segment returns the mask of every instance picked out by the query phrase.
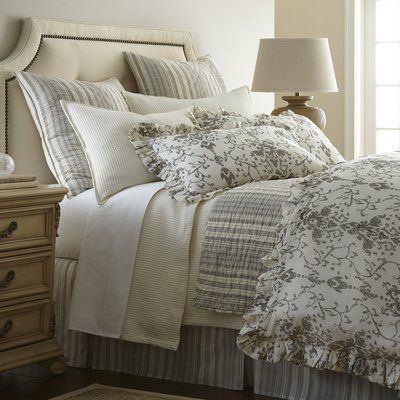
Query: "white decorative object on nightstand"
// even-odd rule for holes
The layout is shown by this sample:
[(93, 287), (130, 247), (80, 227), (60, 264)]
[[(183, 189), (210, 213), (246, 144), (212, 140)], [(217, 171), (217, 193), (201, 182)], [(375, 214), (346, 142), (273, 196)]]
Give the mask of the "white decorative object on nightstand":
[(0, 153), (0, 176), (7, 175), (9, 175), (13, 173), (15, 166), (15, 165), (14, 161), (12, 157), (5, 153)]
[(35, 188), (11, 189), (1, 189), (0, 183), (0, 372), (27, 364), (39, 362), (46, 362), (53, 373), (62, 373), (66, 366), (63, 354), (54, 338), (54, 318), (52, 296), (55, 240), (59, 217), (59, 202), (68, 190), (58, 185), (41, 185)]

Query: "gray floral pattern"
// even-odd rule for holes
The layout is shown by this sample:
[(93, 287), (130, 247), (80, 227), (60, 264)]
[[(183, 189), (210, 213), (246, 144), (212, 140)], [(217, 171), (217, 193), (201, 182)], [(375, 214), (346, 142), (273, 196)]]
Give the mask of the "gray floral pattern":
[(203, 131), (186, 134), (131, 141), (138, 155), (150, 171), (166, 181), (166, 187), (173, 198), (190, 202), (195, 202), (211, 197), (217, 192), (241, 185), (247, 182), (263, 180), (305, 176), (311, 173), (325, 170), (327, 166), (302, 148), (287, 135), (284, 130), (277, 128), (264, 126), (223, 130)]
[(278, 116), (273, 116), (265, 114), (256, 114), (248, 118), (236, 113), (226, 111), (221, 108), (218, 112), (214, 112), (198, 107), (194, 107), (193, 114), (201, 130), (225, 129), (229, 129), (241, 127), (260, 126), (271, 126), (282, 129), (303, 148), (329, 166), (345, 161), (339, 152), (321, 130), (307, 118), (289, 111), (283, 113)]
[[(193, 113), (195, 107), (189, 107), (180, 111), (184, 111), (184, 115), (188, 122), (174, 123), (146, 122), (138, 123), (132, 126), (128, 133), (128, 138), (132, 141), (151, 138), (181, 134), (186, 134), (198, 131), (200, 129), (198, 122)], [(171, 112), (169, 113), (163, 113), (160, 115), (167, 115), (175, 112)]]
[(201, 107), (193, 106), (192, 113), (200, 130), (205, 131), (217, 130), (221, 129), (225, 130), (251, 126), (250, 119), (237, 113), (227, 111), (221, 108), (217, 112), (211, 111)]
[[(277, 116), (270, 116), (270, 123), (274, 126), (282, 128), (292, 135), (294, 140), (302, 147), (328, 165), (332, 165), (346, 161), (340, 153), (323, 132), (309, 119), (301, 115), (296, 114), (291, 111), (287, 111)], [(263, 125), (266, 123), (266, 116), (262, 114), (252, 116), (252, 124), (256, 126), (260, 124)]]
[(245, 323), (238, 337), (238, 346), (247, 354), (254, 358), (275, 362), (286, 361), (318, 368), (356, 374), (393, 389), (400, 390), (400, 152), (364, 157), (358, 160), (339, 164), (324, 172), (301, 179), (293, 184), (291, 198), (283, 207), (283, 220), (273, 258), (277, 260), (277, 266), (262, 274), (259, 278), (253, 307), (245, 314)]
[(197, 131), (198, 131), (198, 127), (195, 125), (183, 124), (185, 123), (174, 125), (167, 125), (155, 123), (139, 123), (131, 128), (128, 133), (128, 138), (133, 141), (142, 139), (159, 137), (175, 135), (183, 135)]

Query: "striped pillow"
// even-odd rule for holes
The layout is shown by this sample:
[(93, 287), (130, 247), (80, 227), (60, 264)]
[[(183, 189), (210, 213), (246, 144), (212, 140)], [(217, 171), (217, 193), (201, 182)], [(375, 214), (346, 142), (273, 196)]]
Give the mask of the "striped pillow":
[(147, 123), (144, 132), (146, 137), (166, 133), (157, 131), (152, 125), (168, 125), (168, 133), (174, 127), (187, 126), (189, 131), (196, 129), (193, 123), (194, 119), (191, 113), (192, 107), (167, 113), (151, 114), (144, 116), (130, 112), (114, 111), (77, 103), (61, 101), (61, 106), (81, 142), (91, 169), (98, 204), (103, 204), (107, 199), (125, 188), (154, 181), (159, 178), (149, 172), (137, 155), (134, 149), (129, 143), (128, 133), (133, 127), (140, 128), (140, 124)]
[(69, 189), (69, 197), (74, 196), (92, 187), (92, 179), (89, 166), (79, 140), (73, 130), (61, 108), (60, 101), (62, 100), (78, 102), (115, 110), (127, 111), (128, 107), (122, 95), (123, 86), (114, 78), (101, 82), (94, 83), (43, 76), (26, 72), (18, 72), (16, 75), (40, 135), (46, 159), (49, 167), (58, 182)]
[(182, 62), (178, 62), (165, 59), (161, 59), (145, 56), (135, 53), (125, 52), (128, 63), (136, 79), (140, 93), (148, 95), (169, 97), (183, 99), (191, 99), (208, 97), (220, 94), (225, 93), (226, 89), (224, 81), (217, 67), (210, 56), (203, 56), (194, 61)]

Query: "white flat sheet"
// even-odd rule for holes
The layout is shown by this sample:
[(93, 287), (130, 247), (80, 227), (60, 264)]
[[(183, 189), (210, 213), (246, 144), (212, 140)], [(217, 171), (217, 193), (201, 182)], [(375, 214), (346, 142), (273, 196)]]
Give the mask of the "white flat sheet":
[[(84, 209), (87, 213), (86, 228), (80, 230), (85, 233), (79, 238), (70, 238), (71, 252), (77, 252), (77, 240), (81, 241), (79, 260), (73, 293), (69, 328), (88, 333), (114, 338), (119, 338), (122, 332), (129, 295), (137, 248), (142, 224), (147, 206), (154, 194), (164, 186), (164, 182), (154, 182), (144, 185), (135, 186), (124, 190), (114, 196), (105, 204), (101, 206), (91, 200), (92, 192), (81, 198)], [(71, 203), (65, 207), (75, 207)], [(68, 235), (68, 233), (60, 231), (61, 234)], [(77, 224), (85, 224), (81, 220)]]
[[(137, 248), (135, 259), (131, 266), (133, 270), (130, 292), (124, 324), (120, 338), (124, 340), (155, 345), (173, 350), (179, 345), (181, 325), (240, 329), (242, 325), (242, 318), (236, 315), (215, 313), (195, 308), (193, 304), (193, 297), (199, 272), (200, 254), (209, 212), (216, 198), (200, 203), (198, 207), (189, 206), (171, 199), (165, 190), (159, 190), (148, 203), (145, 215), (142, 222), (139, 242)], [(61, 203), (61, 218), (56, 249), (57, 258), (79, 259), (87, 222), (92, 207), (98, 208), (92, 188), (71, 200), (66, 200)], [(119, 213), (126, 213), (124, 209), (119, 208)]]
[(58, 237), (56, 241), (56, 256), (60, 258), (73, 259), (78, 260), (84, 235), (85, 235), (87, 221), (92, 207), (97, 204), (94, 189), (90, 189), (70, 199), (65, 198), (60, 204), (61, 212), (60, 221), (58, 229)]

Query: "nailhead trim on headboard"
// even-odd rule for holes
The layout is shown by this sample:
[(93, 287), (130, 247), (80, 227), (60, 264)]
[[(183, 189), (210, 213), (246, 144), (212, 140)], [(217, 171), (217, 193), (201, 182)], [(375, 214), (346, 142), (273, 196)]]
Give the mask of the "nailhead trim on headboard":
[[(139, 41), (123, 39), (100, 38), (92, 37), (66, 36), (60, 35), (54, 35), (44, 34), (41, 35), (37, 51), (30, 62), (23, 70), (24, 72), (28, 70), (34, 63), (37, 58), (41, 48), (44, 39), (53, 39), (74, 40), (106, 42), (117, 43), (137, 44), (152, 45), (173, 46), (178, 47), (182, 47), (183, 52), (187, 61), (187, 56), (184, 44), (182, 44), (163, 42)], [(9, 149), (8, 122), (9, 124), (8, 109), (8, 84), (17, 78), (13, 76), (6, 79), (5, 82), (5, 152), (8, 153)]]

